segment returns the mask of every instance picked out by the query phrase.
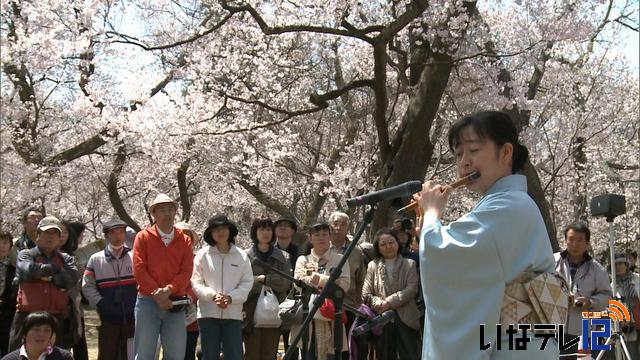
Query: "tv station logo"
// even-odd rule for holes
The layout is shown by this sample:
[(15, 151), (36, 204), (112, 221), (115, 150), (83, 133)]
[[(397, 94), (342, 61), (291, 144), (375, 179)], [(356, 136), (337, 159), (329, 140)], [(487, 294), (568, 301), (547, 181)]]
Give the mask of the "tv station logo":
[[(609, 300), (609, 306), (606, 311), (600, 312), (582, 312), (582, 349), (601, 350), (607, 351), (611, 349), (611, 345), (601, 344), (597, 341), (601, 338), (608, 339), (611, 335), (611, 321), (631, 321), (630, 313), (624, 304), (616, 300)], [(589, 330), (595, 328), (597, 330), (591, 330), (589, 338)]]
[[(545, 350), (551, 339), (556, 339), (560, 350), (565, 351), (580, 343), (583, 350), (589, 349), (600, 351), (610, 351), (612, 346), (599, 339), (607, 340), (611, 335), (611, 327), (612, 321), (630, 321), (631, 317), (629, 312), (625, 305), (616, 300), (609, 300), (607, 310), (600, 312), (582, 312), (582, 336), (565, 341), (565, 324), (509, 324), (505, 330), (501, 324), (496, 324), (496, 333), (495, 350), (527, 350), (529, 344), (533, 338), (539, 338), (543, 340), (538, 350)], [(480, 324), (480, 350), (488, 350), (492, 348), (492, 343), (485, 339), (485, 324)], [(508, 337), (508, 345), (507, 349), (502, 349), (502, 341), (504, 337)]]

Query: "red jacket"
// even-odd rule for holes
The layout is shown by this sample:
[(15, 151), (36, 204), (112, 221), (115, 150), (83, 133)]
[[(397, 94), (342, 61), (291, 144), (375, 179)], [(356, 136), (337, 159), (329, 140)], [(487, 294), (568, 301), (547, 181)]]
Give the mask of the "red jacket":
[(149, 296), (157, 289), (167, 286), (171, 289), (172, 296), (184, 296), (190, 283), (193, 267), (193, 254), (190, 239), (178, 229), (174, 229), (175, 233), (172, 241), (167, 247), (157, 232), (157, 227), (153, 225), (144, 229), (137, 234), (134, 242), (133, 261), (133, 271), (138, 287), (139, 294)]

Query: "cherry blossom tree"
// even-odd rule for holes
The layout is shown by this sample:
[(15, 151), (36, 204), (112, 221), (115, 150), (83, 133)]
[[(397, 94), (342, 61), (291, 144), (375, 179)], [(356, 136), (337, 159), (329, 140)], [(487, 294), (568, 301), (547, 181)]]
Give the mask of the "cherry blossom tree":
[[(325, 218), (332, 210), (341, 209), (358, 219), (363, 209), (345, 209), (345, 198), (409, 180), (431, 178), (445, 182), (454, 179), (453, 157), (445, 141), (448, 126), (463, 115), (483, 109), (502, 109), (511, 115), (533, 155), (526, 169), (530, 193), (542, 210), (554, 248), (566, 222), (588, 217), (588, 200), (604, 191), (626, 194), (628, 211), (617, 230), (627, 244), (640, 230), (638, 151), (638, 83), (630, 65), (615, 51), (623, 35), (637, 34), (638, 10), (633, 1), (525, 1), (480, 3), (454, 0), (414, 1), (247, 1), (2, 1), (2, 165), (0, 201), (3, 226), (17, 230), (17, 214), (29, 204), (44, 205), (50, 213), (81, 218), (96, 232), (101, 222), (115, 213), (137, 230), (151, 221), (145, 210), (157, 192), (167, 192), (181, 203), (181, 217), (201, 227), (214, 212), (226, 212), (246, 227), (252, 216), (293, 214), (303, 225)], [(451, 199), (448, 220), (468, 211), (475, 197), (462, 190)], [(406, 198), (380, 204), (374, 227), (386, 225)], [(605, 226), (591, 219), (599, 232)]]

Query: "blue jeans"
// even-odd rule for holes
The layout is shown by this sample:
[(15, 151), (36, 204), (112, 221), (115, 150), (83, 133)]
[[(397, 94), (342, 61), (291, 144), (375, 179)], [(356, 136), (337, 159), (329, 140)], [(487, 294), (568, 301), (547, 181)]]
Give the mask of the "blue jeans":
[(162, 310), (152, 298), (138, 296), (135, 308), (135, 334), (134, 339), (136, 358), (138, 360), (153, 360), (155, 359), (158, 336), (160, 336), (163, 352), (163, 358), (166, 360), (183, 360), (185, 355), (186, 343), (187, 336), (185, 322), (185, 315), (184, 311), (178, 312), (173, 312)]
[(222, 344), (224, 356), (225, 360), (242, 360), (243, 356), (242, 339), (242, 322), (239, 320), (224, 319), (206, 318), (198, 318), (198, 324), (201, 336), (202, 360), (218, 360)]

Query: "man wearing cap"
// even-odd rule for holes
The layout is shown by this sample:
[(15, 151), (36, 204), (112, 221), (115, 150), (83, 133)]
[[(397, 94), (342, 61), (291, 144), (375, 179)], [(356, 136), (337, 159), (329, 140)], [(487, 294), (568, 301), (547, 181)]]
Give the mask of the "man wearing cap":
[(275, 228), (276, 242), (276, 247), (287, 252), (288, 253), (292, 269), (295, 268), (295, 264), (298, 256), (300, 255), (298, 246), (292, 243), (293, 238), (297, 231), (297, 224), (294, 218), (288, 215), (284, 215), (277, 219), (274, 224)]
[(60, 243), (61, 225), (57, 218), (49, 216), (42, 219), (37, 226), (36, 246), (30, 249), (21, 250), (18, 254), (16, 276), (19, 282), (16, 310), (10, 337), (10, 351), (19, 349), (22, 338), (21, 330), (25, 319), (29, 313), (37, 311), (45, 311), (56, 317), (58, 322), (56, 345), (67, 349), (71, 344), (62, 344), (62, 328), (63, 320), (69, 316), (69, 299), (67, 293), (78, 281), (79, 277), (77, 268), (72, 257), (57, 250)]
[[(630, 310), (635, 303), (640, 301), (640, 275), (630, 271), (630, 263), (627, 257), (623, 254), (617, 254), (615, 258), (616, 284), (617, 297), (621, 298), (625, 306)], [(621, 321), (620, 323), (622, 332), (624, 333), (626, 343), (631, 359), (640, 359), (640, 342), (638, 331), (634, 326), (634, 318), (630, 321)], [(620, 351), (616, 349), (616, 353)]]
[(89, 304), (96, 309), (101, 321), (101, 325), (98, 330), (98, 360), (133, 358), (133, 339), (135, 327), (134, 316), (134, 310), (137, 294), (137, 285), (133, 276), (132, 256), (131, 249), (125, 247), (126, 228), (127, 224), (119, 219), (113, 219), (103, 224), (103, 232), (108, 244), (104, 250), (96, 253), (91, 256), (85, 269), (82, 284), (82, 291)]
[(138, 284), (138, 296), (135, 308), (135, 346), (136, 358), (140, 360), (150, 360), (155, 359), (157, 339), (160, 335), (164, 359), (169, 360), (184, 359), (186, 344), (185, 312), (180, 308), (173, 308), (172, 300), (186, 295), (193, 269), (193, 259), (192, 246), (189, 238), (174, 226), (177, 204), (167, 194), (159, 194), (148, 209), (154, 220), (154, 224), (140, 231), (136, 236), (134, 243), (133, 266), (134, 276)]
[[(293, 238), (297, 231), (297, 223), (295, 219), (288, 215), (283, 215), (274, 222), (276, 241), (275, 247), (279, 249), (285, 251), (289, 254), (289, 260), (291, 264), (291, 269), (295, 268), (296, 261), (300, 253), (299, 247), (292, 242)], [(285, 329), (283, 328), (281, 333), (283, 341), (284, 349), (286, 352), (289, 347), (289, 329)], [(297, 353), (293, 358), (298, 358)]]
[[(362, 290), (367, 269), (364, 264), (364, 258), (362, 249), (358, 246), (355, 246), (349, 256), (348, 261), (349, 266), (350, 286), (345, 295), (344, 303), (354, 308), (359, 308), (362, 303)], [(329, 224), (331, 227), (331, 250), (341, 255), (343, 255), (351, 242), (347, 236), (349, 231), (350, 219), (346, 213), (336, 211), (329, 216)], [(357, 316), (353, 312), (346, 310), (347, 319), (346, 328), (350, 329)], [(344, 360), (348, 359), (348, 353), (343, 355)]]

